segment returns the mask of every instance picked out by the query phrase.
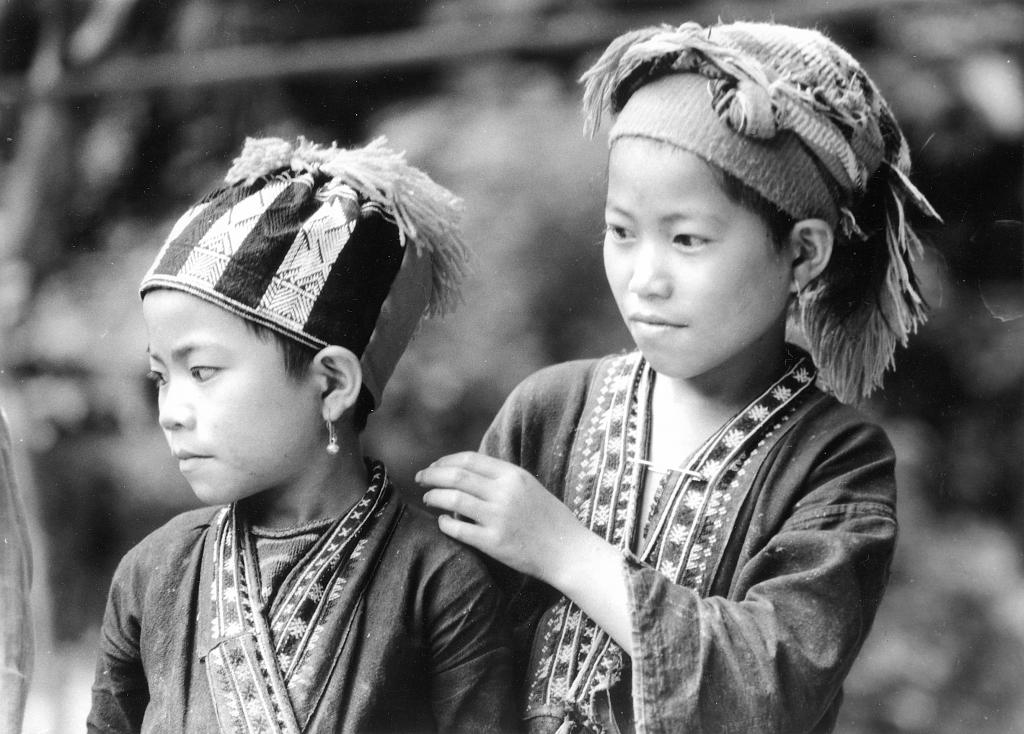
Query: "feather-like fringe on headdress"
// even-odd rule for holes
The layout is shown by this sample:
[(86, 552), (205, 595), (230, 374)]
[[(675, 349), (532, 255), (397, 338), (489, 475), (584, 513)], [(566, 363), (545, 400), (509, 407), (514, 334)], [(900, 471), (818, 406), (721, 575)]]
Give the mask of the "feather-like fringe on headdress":
[[(803, 294), (800, 321), (823, 382), (842, 402), (857, 402), (881, 384), (883, 373), (892, 365), (896, 344), (905, 345), (908, 337), (926, 318), (926, 308), (912, 270), (912, 260), (921, 255), (922, 245), (907, 221), (907, 204), (925, 216), (942, 220), (909, 179), (910, 158), (906, 142), (881, 94), (852, 57), (818, 32), (768, 24), (736, 24), (705, 29), (695, 22), (676, 27), (665, 25), (631, 31), (616, 38), (582, 78), (585, 134), (595, 136), (605, 112), (616, 116), (640, 86), (671, 73), (697, 73), (709, 79), (714, 109), (735, 134), (765, 140), (786, 129), (800, 137), (833, 177), (841, 190), (852, 191), (853, 205), (837, 202), (840, 213), (839, 235), (859, 239), (887, 253), (887, 267), (875, 293), (868, 294), (852, 307), (837, 308), (828, 302), (827, 281), (821, 278)], [(886, 195), (868, 203), (884, 211), (866, 212), (857, 207), (867, 189), (879, 187)], [(766, 64), (744, 48), (754, 44), (771, 46)], [(808, 58), (815, 58), (827, 75), (814, 80)], [(809, 43), (811, 57), (796, 54), (780, 59), (803, 43)], [(858, 215), (873, 223), (865, 236), (857, 220)], [(842, 129), (859, 131), (851, 142)]]
[(926, 319), (926, 305), (919, 292), (912, 268), (913, 259), (922, 255), (921, 241), (905, 221), (904, 202), (894, 193), (885, 207), (885, 231), (871, 238), (864, 235), (846, 209), (841, 227), (854, 228), (848, 234), (874, 246), (888, 248), (885, 272), (875, 292), (865, 294), (848, 310), (842, 304), (838, 307), (830, 303), (828, 282), (823, 277), (806, 287), (799, 299), (798, 318), (824, 385), (843, 402), (852, 403), (867, 397), (881, 385), (885, 371), (893, 367), (896, 345), (906, 346), (909, 337)]
[(348, 186), (366, 199), (381, 205), (394, 220), (404, 241), (411, 241), (419, 253), (430, 255), (432, 271), (432, 288), (427, 310), (427, 315), (443, 315), (459, 304), (458, 288), (468, 269), (469, 255), (458, 226), (462, 213), (462, 200), (407, 162), (404, 153), (388, 149), (386, 137), (380, 136), (364, 147), (350, 149), (317, 145), (300, 136), (295, 144), (279, 138), (247, 138), (242, 151), (224, 178), (227, 185), (250, 184), (259, 179), (283, 171), (322, 173), (330, 178), (315, 195), (326, 201), (339, 186)]

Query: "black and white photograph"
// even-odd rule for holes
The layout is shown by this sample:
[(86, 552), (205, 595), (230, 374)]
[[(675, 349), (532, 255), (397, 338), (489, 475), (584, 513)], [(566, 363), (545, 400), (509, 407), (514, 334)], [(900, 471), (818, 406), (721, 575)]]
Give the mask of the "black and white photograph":
[(0, 734), (1011, 734), (1024, 731), (1024, 8), (1020, 0), (690, 0), (0, 0)]

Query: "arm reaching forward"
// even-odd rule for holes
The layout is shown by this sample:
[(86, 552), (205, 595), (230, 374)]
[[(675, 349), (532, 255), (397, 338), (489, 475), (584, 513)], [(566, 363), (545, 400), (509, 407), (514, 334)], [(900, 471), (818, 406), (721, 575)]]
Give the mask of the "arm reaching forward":
[(582, 525), (570, 510), (526, 471), (508, 462), (475, 452), (464, 452), (443, 457), (417, 474), (416, 481), (428, 489), (423, 498), (426, 505), (452, 514), (439, 517), (439, 528), (452, 538), (468, 544), (507, 566), (545, 582), (575, 602), (625, 650), (631, 654), (630, 624), (622, 555), (619, 551)]

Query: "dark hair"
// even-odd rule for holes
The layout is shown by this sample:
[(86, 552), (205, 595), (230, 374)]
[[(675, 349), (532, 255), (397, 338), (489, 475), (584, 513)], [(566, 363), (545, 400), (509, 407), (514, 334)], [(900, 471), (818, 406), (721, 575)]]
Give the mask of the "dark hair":
[[(878, 303), (878, 295), (888, 271), (889, 252), (876, 243), (883, 241), (886, 222), (885, 197), (888, 191), (883, 176), (877, 173), (869, 179), (866, 191), (861, 198), (856, 216), (864, 236), (847, 235), (838, 227), (834, 232), (834, 241), (829, 263), (818, 277), (822, 287), (818, 298), (819, 310), (829, 314), (840, 323), (847, 323), (851, 329), (865, 329), (865, 325), (849, 325), (866, 303)], [(777, 248), (781, 250), (797, 220), (769, 201), (737, 177), (712, 164), (711, 167), (727, 196), (735, 203), (745, 206), (760, 216), (767, 226)], [(887, 322), (888, 317), (878, 304), (878, 311)], [(909, 276), (913, 279), (913, 271), (909, 270)]]
[[(264, 341), (273, 341), (281, 353), (286, 374), (293, 379), (298, 380), (306, 376), (316, 354), (316, 350), (287, 337), (274, 330), (246, 319), (243, 320), (248, 330)], [(374, 400), (364, 384), (352, 410), (352, 425), (357, 432), (364, 430), (370, 413), (374, 410)]]

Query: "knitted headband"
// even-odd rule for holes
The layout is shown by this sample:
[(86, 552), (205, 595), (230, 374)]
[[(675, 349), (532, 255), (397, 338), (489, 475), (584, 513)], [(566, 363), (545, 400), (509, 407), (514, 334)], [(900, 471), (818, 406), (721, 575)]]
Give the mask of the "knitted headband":
[(462, 201), (405, 161), (403, 155), (389, 150), (383, 137), (358, 150), (319, 146), (300, 138), (294, 144), (278, 138), (249, 139), (225, 178), (227, 186), (206, 197), (180, 217), (140, 286), (142, 296), (154, 288), (169, 288), (193, 294), (316, 350), (328, 345), (342, 345), (361, 358), (364, 384), (378, 406), (383, 388), (424, 314), (441, 314), (455, 303), (457, 286), (464, 275), (467, 254), (457, 228)]
[(837, 245), (855, 243), (886, 262), (871, 291), (849, 303), (824, 276), (803, 291), (801, 323), (824, 382), (841, 399), (850, 403), (872, 392), (893, 360), (893, 352), (926, 317), (911, 265), (922, 246), (906, 220), (907, 203), (923, 215), (939, 217), (910, 180), (909, 148), (888, 106), (866, 73), (849, 54), (817, 31), (767, 23), (737, 23), (707, 27), (690, 22), (678, 27), (657, 26), (629, 32), (614, 40), (583, 77), (586, 131), (593, 136), (606, 109), (616, 116), (608, 144), (625, 136), (655, 139), (689, 151), (736, 177), (794, 219), (823, 218), (837, 228)]

